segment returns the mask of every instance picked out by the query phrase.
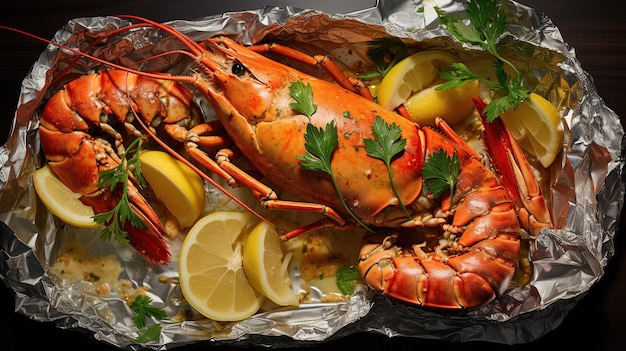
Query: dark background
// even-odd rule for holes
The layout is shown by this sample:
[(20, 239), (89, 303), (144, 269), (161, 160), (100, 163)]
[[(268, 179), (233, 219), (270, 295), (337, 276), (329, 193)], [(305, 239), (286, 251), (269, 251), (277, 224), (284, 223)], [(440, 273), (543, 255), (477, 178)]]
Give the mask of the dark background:
[[(371, 333), (361, 333), (312, 346), (316, 348), (344, 348), (353, 346), (370, 349), (396, 349), (409, 347), (414, 349), (479, 347), (483, 349), (557, 349), (562, 350), (592, 347), (596, 350), (623, 350), (626, 333), (626, 262), (624, 229), (616, 234), (616, 253), (602, 278), (571, 311), (557, 329), (528, 344), (511, 346), (484, 342), (453, 344), (444, 341), (399, 337), (392, 338)], [(159, 22), (181, 18), (192, 19), (225, 12), (260, 8), (266, 5), (317, 9), (332, 13), (343, 13), (374, 6), (375, 0), (313, 1), (309, 0), (291, 1), (268, 0), (260, 1), (240, 1), (232, 0), (227, 2), (170, 0), (140, 1), (93, 0), (89, 1), (4, 1), (0, 8), (0, 25), (19, 28), (49, 39), (70, 19), (88, 16), (132, 14), (148, 17)], [(626, 102), (624, 88), (626, 81), (626, 25), (622, 22), (624, 13), (613, 2), (580, 0), (558, 1), (524, 0), (520, 2), (544, 13), (556, 24), (567, 43), (574, 47), (584, 70), (593, 77), (598, 91), (608, 106), (624, 119), (626, 115)], [(109, 346), (94, 340), (90, 334), (82, 331), (57, 329), (53, 324), (31, 321), (25, 316), (15, 313), (13, 293), (0, 282), (0, 351), (25, 348), (34, 350), (52, 348), (66, 350), (115, 350)], [(5, 143), (15, 110), (22, 80), (46, 45), (0, 29), (0, 84), (2, 91), (0, 98), (0, 142)], [(189, 346), (179, 350), (191, 350), (196, 348)]]

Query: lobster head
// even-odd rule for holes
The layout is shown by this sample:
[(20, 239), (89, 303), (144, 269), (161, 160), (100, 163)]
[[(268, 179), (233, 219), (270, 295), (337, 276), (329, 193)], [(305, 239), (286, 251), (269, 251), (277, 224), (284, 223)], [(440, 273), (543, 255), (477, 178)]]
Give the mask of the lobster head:
[(245, 117), (250, 124), (256, 124), (261, 118), (265, 120), (274, 113), (266, 113), (272, 110), (281, 110), (283, 106), (288, 106), (292, 98), (283, 93), (289, 89), (281, 89), (300, 78), (294, 76), (294, 71), (241, 45), (226, 37), (216, 37), (205, 41), (206, 52), (200, 61), (200, 65), (207, 77), (205, 89), (202, 89), (206, 96), (211, 102), (218, 115), (226, 116), (239, 115)]

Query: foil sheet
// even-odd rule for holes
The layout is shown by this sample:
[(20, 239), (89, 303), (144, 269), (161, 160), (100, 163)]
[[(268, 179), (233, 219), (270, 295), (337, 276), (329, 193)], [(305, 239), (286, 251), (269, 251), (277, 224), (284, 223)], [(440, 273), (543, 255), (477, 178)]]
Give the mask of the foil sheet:
[[(246, 320), (219, 328), (209, 321), (162, 322), (163, 331), (159, 342), (142, 345), (145, 349), (167, 349), (189, 343), (203, 342), (209, 345), (264, 345), (270, 347), (292, 346), (333, 339), (358, 332), (372, 332), (386, 335), (448, 340), (453, 342), (479, 340), (510, 344), (529, 342), (558, 327), (564, 317), (601, 277), (614, 252), (614, 242), (624, 198), (623, 167), (623, 128), (618, 117), (598, 96), (591, 77), (582, 69), (571, 48), (548, 17), (538, 11), (515, 2), (506, 3), (509, 34), (503, 40), (503, 50), (520, 60), (533, 63), (526, 81), (558, 107), (567, 124), (565, 151), (552, 171), (552, 208), (560, 217), (559, 229), (543, 230), (530, 247), (534, 277), (528, 285), (508, 290), (502, 297), (478, 310), (460, 314), (425, 310), (395, 302), (361, 287), (346, 303), (320, 303), (259, 314)], [(61, 226), (37, 199), (32, 183), (32, 173), (42, 161), (38, 136), (38, 107), (63, 81), (52, 84), (53, 79), (70, 65), (66, 78), (71, 79), (101, 67), (96, 62), (80, 59), (74, 63), (74, 56), (51, 45), (46, 48), (24, 80), (10, 138), (0, 150), (0, 277), (14, 291), (17, 311), (36, 321), (54, 321), (60, 328), (79, 328), (92, 334), (95, 339), (121, 348), (138, 349), (131, 340), (137, 335), (127, 306), (120, 299), (84, 294), (78, 285), (63, 286), (48, 273), (59, 247), (58, 233), (75, 238), (95, 252), (116, 254), (123, 263), (123, 275), (137, 285), (151, 286), (150, 297), (165, 308), (169, 315), (176, 315), (187, 308), (175, 284), (161, 284), (158, 277), (177, 275), (175, 263), (164, 267), (147, 266), (129, 249), (114, 247), (99, 240), (86, 241), (80, 230)], [(375, 7), (346, 14), (325, 14), (314, 10), (268, 7), (257, 10), (169, 23), (195, 40), (217, 35), (227, 35), (247, 44), (269, 41), (286, 42), (308, 52), (328, 53), (348, 68), (367, 61), (367, 42), (373, 38), (396, 36), (415, 49), (440, 48), (454, 51), (462, 55), (481, 55), (480, 50), (457, 42), (440, 28), (433, 7), (437, 6), (450, 14), (464, 16), (463, 2), (448, 0), (381, 0)], [(107, 42), (95, 55), (122, 62), (129, 57), (146, 57), (158, 52), (179, 48), (178, 44), (155, 30), (142, 30), (118, 40)], [(101, 33), (130, 24), (124, 20), (112, 17), (74, 18), (56, 33), (54, 40), (69, 46), (84, 46)], [(175, 73), (185, 72), (189, 64), (179, 57), (169, 56), (164, 60), (150, 61), (148, 69), (167, 69)]]

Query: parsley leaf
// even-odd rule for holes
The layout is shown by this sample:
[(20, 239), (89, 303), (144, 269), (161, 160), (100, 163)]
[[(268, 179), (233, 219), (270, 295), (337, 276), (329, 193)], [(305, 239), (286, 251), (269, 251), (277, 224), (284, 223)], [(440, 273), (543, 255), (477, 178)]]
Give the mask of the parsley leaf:
[[(498, 40), (506, 33), (506, 14), (501, 6), (502, 0), (473, 0), (467, 2), (466, 10), (470, 23), (466, 25), (460, 17), (446, 15), (441, 9), (435, 8), (440, 22), (450, 34), (462, 42), (480, 46), (486, 51), (495, 57), (494, 68), (498, 82), (492, 82), (481, 78), (474, 74), (463, 64), (454, 64), (441, 73), (441, 78), (450, 80), (437, 90), (455, 88), (466, 81), (479, 80), (490, 85), (492, 90), (498, 93), (499, 97), (488, 104), (484, 111), (487, 120), (492, 121), (510, 108), (516, 108), (520, 103), (529, 98), (530, 91), (524, 84), (523, 78), (516, 66), (500, 55), (497, 49)], [(509, 79), (505, 70), (504, 65), (510, 66), (515, 76)]]
[(298, 158), (303, 161), (300, 165), (303, 169), (318, 171), (322, 171), (329, 174), (333, 174), (330, 165), (332, 153), (337, 148), (338, 144), (337, 130), (333, 120), (326, 125), (326, 129), (315, 127), (312, 123), (307, 124), (305, 139), (305, 145), (306, 153)]
[(387, 168), (389, 178), (392, 189), (401, 206), (409, 218), (411, 218), (410, 214), (403, 203), (400, 197), (394, 182), (390, 164), (393, 158), (404, 151), (406, 144), (406, 139), (401, 139), (402, 130), (397, 124), (393, 123), (391, 125), (385, 122), (380, 116), (376, 116), (375, 120), (372, 127), (372, 131), (375, 139), (367, 138), (364, 139), (365, 149), (369, 156), (383, 160)]
[(167, 319), (167, 314), (163, 309), (151, 305), (152, 301), (151, 297), (139, 295), (135, 299), (130, 306), (130, 310), (134, 312), (132, 319), (136, 327), (140, 329), (146, 327), (146, 319), (153, 317), (158, 320)]
[(138, 295), (130, 306), (130, 308), (133, 313), (132, 321), (139, 330), (139, 336), (133, 341), (140, 343), (144, 343), (150, 341), (156, 341), (159, 339), (162, 328), (160, 324), (152, 324), (146, 328), (148, 318), (154, 318), (159, 320), (167, 319), (167, 314), (163, 309), (151, 305), (152, 301), (148, 296)]
[(307, 131), (305, 135), (305, 147), (306, 151), (304, 155), (296, 157), (301, 160), (300, 166), (305, 170), (321, 171), (328, 174), (331, 178), (332, 183), (344, 207), (351, 217), (364, 228), (372, 232), (352, 211), (346, 203), (340, 191), (331, 168), (331, 160), (332, 154), (338, 145), (337, 129), (335, 125), (335, 121), (331, 120), (324, 128), (318, 128), (309, 122), (307, 125)]
[(422, 176), (428, 189), (433, 195), (436, 198), (440, 197), (445, 191), (449, 189), (451, 198), (454, 192), (454, 188), (460, 169), (459, 157), (455, 149), (453, 156), (449, 156), (445, 150), (439, 148), (439, 150), (431, 154), (425, 163), (422, 172)]
[(446, 81), (435, 88), (435, 90), (443, 90), (459, 88), (462, 84), (466, 82), (475, 80), (489, 82), (488, 80), (481, 79), (481, 77), (477, 75), (468, 68), (465, 64), (461, 63), (454, 63), (447, 68), (441, 71), (439, 77)]
[[(94, 221), (105, 226), (101, 233), (101, 237), (105, 240), (109, 240), (113, 239), (123, 243), (127, 243), (126, 236), (127, 232), (123, 228), (128, 221), (134, 228), (145, 228), (146, 224), (140, 216), (132, 210), (128, 196), (128, 185), (130, 168), (134, 168), (134, 176), (140, 186), (145, 186), (145, 181), (141, 173), (141, 166), (139, 156), (141, 150), (142, 138), (140, 137), (132, 142), (126, 150), (122, 158), (122, 162), (116, 167), (100, 172), (99, 176), (100, 178), (98, 186), (103, 187), (108, 187), (110, 191), (114, 191), (120, 184), (122, 188), (122, 195), (116, 206), (110, 211), (97, 214), (93, 216)], [(127, 159), (127, 155), (134, 154), (130, 159)]]
[(361, 279), (361, 277), (357, 269), (353, 266), (344, 265), (337, 268), (336, 275), (336, 284), (338, 288), (343, 295), (351, 295), (354, 293), (356, 286)]
[(291, 108), (300, 113), (306, 115), (309, 119), (315, 113), (317, 109), (317, 105), (313, 103), (312, 89), (310, 83), (306, 85), (301, 81), (295, 81), (289, 88), (290, 92), (290, 96), (296, 101), (290, 104)]
[(151, 341), (158, 341), (162, 330), (162, 326), (159, 324), (153, 324), (140, 333), (138, 335), (133, 341), (137, 343), (142, 344)]
[(306, 127), (305, 140), (305, 155), (296, 157), (303, 162), (299, 164), (303, 169), (317, 171), (321, 171), (328, 174), (343, 206), (351, 217), (364, 228), (372, 232), (353, 212), (348, 206), (342, 196), (331, 168), (331, 160), (333, 152), (338, 146), (338, 135), (334, 119), (328, 122), (325, 128), (318, 128), (310, 122), (311, 116), (316, 112), (317, 107), (313, 102), (313, 96), (310, 84), (305, 85), (300, 81), (296, 81), (290, 87), (290, 95), (297, 102), (291, 103), (291, 107), (298, 112), (305, 114), (309, 118), (309, 122)]

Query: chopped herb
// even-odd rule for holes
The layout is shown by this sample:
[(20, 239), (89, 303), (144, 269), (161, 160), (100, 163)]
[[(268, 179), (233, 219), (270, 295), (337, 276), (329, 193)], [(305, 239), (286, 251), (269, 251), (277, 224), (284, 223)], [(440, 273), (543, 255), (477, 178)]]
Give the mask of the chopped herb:
[[(122, 189), (122, 195), (118, 203), (113, 210), (92, 216), (96, 222), (105, 226), (100, 236), (105, 240), (109, 240), (113, 239), (120, 242), (126, 243), (127, 241), (125, 237), (127, 233), (123, 228), (128, 221), (134, 228), (144, 228), (146, 225), (142, 218), (132, 210), (128, 196), (128, 185), (130, 168), (134, 165), (134, 176), (140, 186), (145, 186), (145, 181), (141, 173), (141, 168), (139, 156), (141, 149), (142, 138), (140, 137), (132, 142), (126, 150), (122, 158), (122, 162), (116, 167), (100, 172), (100, 180), (98, 185), (101, 187), (108, 187), (110, 191), (114, 191), (121, 183)], [(135, 154), (129, 159), (127, 159), (128, 154)]]
[(336, 283), (338, 288), (343, 295), (351, 295), (354, 293), (356, 286), (359, 282), (361, 278), (359, 273), (356, 268), (352, 266), (348, 266), (344, 265), (339, 267), (336, 272)]
[(426, 186), (435, 198), (441, 197), (445, 191), (449, 189), (451, 198), (453, 195), (457, 177), (460, 170), (460, 166), (458, 154), (455, 149), (453, 156), (449, 156), (447, 152), (442, 149), (437, 150), (439, 151), (432, 153), (425, 163), (422, 172), (422, 176), (426, 182)]
[[(463, 22), (461, 18), (447, 15), (440, 8), (435, 8), (440, 22), (448, 32), (462, 42), (481, 46), (486, 51), (495, 57), (494, 68), (496, 73), (497, 83), (482, 78), (471, 72), (465, 65), (460, 63), (452, 65), (441, 73), (442, 78), (449, 81), (435, 89), (439, 90), (454, 88), (467, 81), (478, 80), (491, 85), (491, 89), (501, 95), (489, 103), (484, 111), (487, 120), (492, 121), (504, 112), (512, 108), (516, 108), (520, 103), (529, 98), (530, 91), (524, 84), (524, 79), (516, 67), (509, 61), (500, 55), (497, 49), (498, 40), (506, 32), (506, 14), (501, 6), (502, 0), (475, 0), (467, 2), (466, 11), (470, 21), (469, 25)], [(504, 68), (505, 64), (513, 70), (515, 77), (509, 78)]]
[(88, 275), (88, 281), (92, 282), (96, 282), (100, 280), (100, 277), (97, 275), (91, 272), (89, 272)]
[(401, 206), (409, 218), (411, 218), (410, 214), (403, 203), (395, 185), (391, 169), (391, 163), (392, 159), (404, 151), (406, 144), (406, 139), (401, 139), (402, 130), (397, 124), (393, 123), (391, 125), (385, 122), (380, 116), (376, 116), (375, 120), (372, 127), (372, 131), (375, 139), (365, 138), (364, 140), (366, 152), (369, 156), (383, 160), (387, 168), (389, 178), (392, 189)]

